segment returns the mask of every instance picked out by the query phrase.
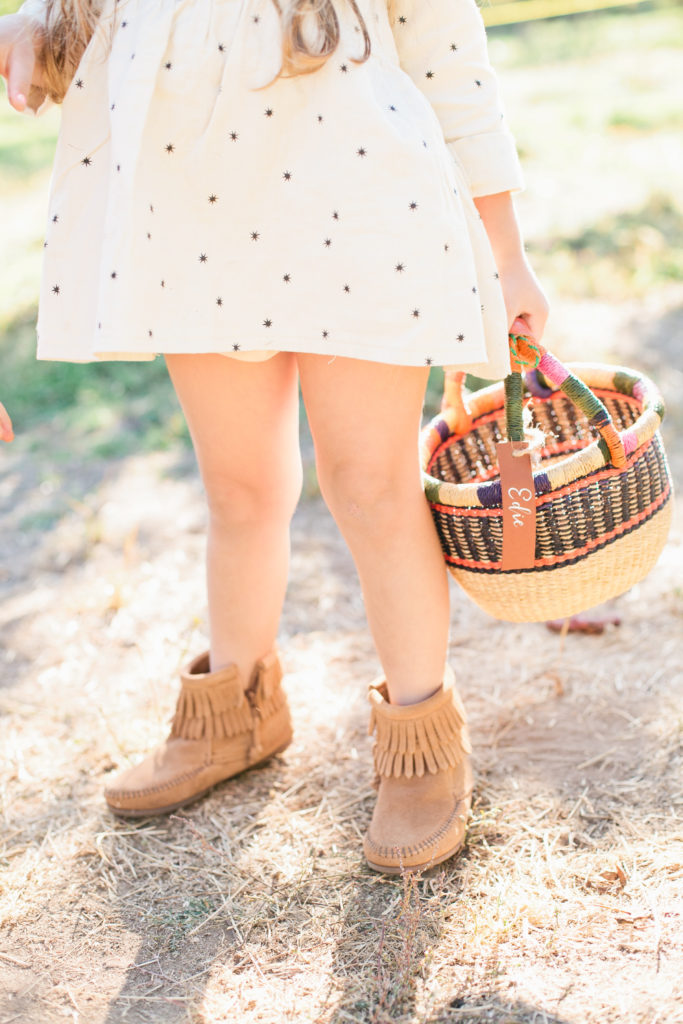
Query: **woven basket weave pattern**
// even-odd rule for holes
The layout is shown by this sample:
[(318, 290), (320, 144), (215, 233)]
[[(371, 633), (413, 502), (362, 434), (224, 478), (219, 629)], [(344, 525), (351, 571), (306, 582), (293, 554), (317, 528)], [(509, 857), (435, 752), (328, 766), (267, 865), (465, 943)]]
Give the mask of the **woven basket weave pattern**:
[(512, 621), (535, 621), (574, 614), (623, 592), (648, 574), (664, 545), (671, 521), (673, 487), (658, 427), (664, 408), (652, 382), (622, 367), (612, 368), (599, 364), (578, 364), (583, 379), (608, 410), (617, 432), (637, 440), (620, 469), (611, 464), (584, 412), (561, 390), (549, 390), (530, 399), (534, 426), (545, 435), (534, 470), (536, 529), (534, 564), (528, 568), (502, 571), (503, 535), (502, 499), (496, 445), (507, 438), (503, 386), (493, 386), (472, 396), (470, 420), (458, 428), (460, 414), (450, 405), (423, 430), (422, 459), (427, 495), (448, 568), (473, 600), (495, 617)]

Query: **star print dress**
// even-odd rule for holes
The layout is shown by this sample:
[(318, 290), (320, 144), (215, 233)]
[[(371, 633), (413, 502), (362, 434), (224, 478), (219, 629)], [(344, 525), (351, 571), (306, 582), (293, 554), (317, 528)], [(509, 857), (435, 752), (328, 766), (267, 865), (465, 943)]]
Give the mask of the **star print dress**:
[[(158, 353), (212, 352), (257, 360), (280, 351), (328, 354), (405, 365), (455, 365), (493, 379), (509, 373), (506, 315), (494, 257), (473, 197), (524, 187), (515, 146), (504, 119), (496, 77), (488, 60), (483, 22), (475, 0), (393, 0), (358, 0), (372, 48), (362, 63), (364, 31), (347, 0), (334, 0), (340, 23), (340, 46), (315, 73), (275, 79), (281, 54), (280, 16), (272, 0), (106, 0), (100, 22), (65, 96), (50, 188), (38, 323), (38, 358), (71, 361), (151, 359)], [(28, 0), (22, 9), (40, 19), (43, 0)]]

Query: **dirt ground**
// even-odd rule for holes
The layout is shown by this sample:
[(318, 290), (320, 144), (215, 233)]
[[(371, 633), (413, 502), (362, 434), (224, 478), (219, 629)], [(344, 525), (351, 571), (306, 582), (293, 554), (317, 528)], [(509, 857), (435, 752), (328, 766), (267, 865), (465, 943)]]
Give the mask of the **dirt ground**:
[[(206, 611), (203, 584), (204, 508), (192, 456), (183, 450), (65, 468), (78, 499), (53, 529), (21, 527), (49, 513), (50, 427), (43, 427), (45, 445), (5, 452), (2, 475), (2, 808), (0, 1011), (1, 1024), (157, 1022), (418, 1022), (465, 1021), (648, 1024), (681, 1021), (683, 889), (681, 701), (682, 522), (679, 511), (665, 551), (651, 576), (607, 608), (622, 620), (599, 636), (557, 636), (543, 625), (494, 622), (454, 587), (451, 658), (471, 717), (478, 784), (464, 854), (417, 881), (386, 879), (367, 870), (359, 844), (373, 805), (365, 688), (378, 670), (350, 557), (317, 494), (304, 497), (294, 520), (292, 576), (280, 639), (296, 730), (293, 746), (263, 769), (243, 775), (172, 819), (122, 824), (106, 812), (100, 790), (109, 773), (139, 757), (165, 733), (180, 664), (205, 646)], [(681, 316), (674, 303), (647, 345), (666, 391), (677, 383), (663, 371)], [(673, 442), (674, 415), (666, 437), (679, 487), (683, 464)], [(643, 348), (644, 311), (630, 325), (633, 344)]]

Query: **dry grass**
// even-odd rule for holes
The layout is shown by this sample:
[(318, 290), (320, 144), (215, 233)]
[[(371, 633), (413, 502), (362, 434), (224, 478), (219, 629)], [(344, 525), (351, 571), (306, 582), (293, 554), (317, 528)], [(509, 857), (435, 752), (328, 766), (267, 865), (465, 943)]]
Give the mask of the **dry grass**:
[[(478, 780), (466, 848), (460, 857), (418, 878), (388, 879), (368, 871), (359, 845), (373, 802), (364, 688), (377, 669), (349, 556), (319, 501), (304, 502), (295, 518), (293, 579), (281, 634), (296, 731), (293, 747), (262, 770), (247, 773), (171, 819), (133, 824), (115, 821), (104, 808), (99, 790), (109, 771), (134, 759), (164, 733), (179, 663), (203, 646), (202, 505), (196, 479), (173, 469), (173, 455), (129, 461), (57, 530), (24, 554), (3, 605), (3, 766), (0, 801), (3, 824), (0, 955), (0, 1022), (152, 1022), (303, 1021), (317, 1024), (467, 1021), (649, 1024), (679, 1021), (683, 855), (681, 829), (680, 521), (660, 564), (648, 579), (614, 604), (623, 624), (598, 636), (557, 636), (541, 626), (495, 623), (455, 593), (452, 657), (470, 711)], [(170, 506), (179, 511), (172, 524), (162, 514)]]

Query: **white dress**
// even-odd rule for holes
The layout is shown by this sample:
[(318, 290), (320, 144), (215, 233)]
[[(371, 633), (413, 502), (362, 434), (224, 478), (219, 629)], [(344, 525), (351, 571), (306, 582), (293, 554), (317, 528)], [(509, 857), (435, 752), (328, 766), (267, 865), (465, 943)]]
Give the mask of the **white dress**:
[[(391, 20), (384, 0), (358, 0), (371, 40), (371, 57), (359, 64), (364, 38), (347, 0), (334, 0), (342, 31), (339, 47), (317, 72), (271, 81), (280, 64), (280, 18), (271, 0), (106, 0), (103, 16), (64, 99), (50, 191), (38, 323), (38, 358), (74, 361), (153, 358), (157, 353), (216, 352), (256, 359), (281, 351), (331, 354), (405, 365), (456, 365), (492, 379), (509, 373), (506, 314), (492, 250), (472, 197), (524, 187), (513, 139), (506, 126), (495, 75), (488, 61), (483, 21), (474, 0), (398, 0)], [(41, 17), (42, 0), (28, 0), (22, 9)]]

